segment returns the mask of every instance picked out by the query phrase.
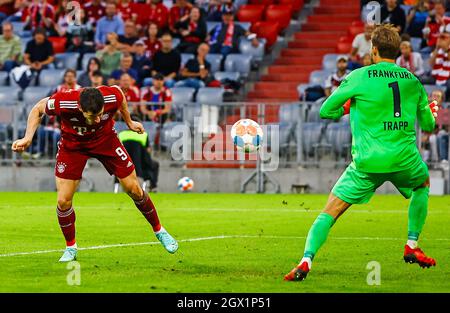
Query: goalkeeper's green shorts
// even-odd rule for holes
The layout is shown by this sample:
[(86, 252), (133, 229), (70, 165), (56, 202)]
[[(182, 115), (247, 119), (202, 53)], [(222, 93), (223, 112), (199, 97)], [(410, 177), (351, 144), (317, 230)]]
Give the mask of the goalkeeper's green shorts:
[(393, 184), (404, 197), (408, 199), (412, 196), (412, 192), (423, 184), (429, 178), (428, 167), (422, 160), (418, 165), (409, 169), (401, 171), (389, 173), (367, 173), (357, 170), (353, 162), (348, 166), (336, 183), (332, 190), (332, 193), (339, 198), (344, 201), (351, 204), (360, 204), (367, 203), (371, 198), (374, 193), (384, 182), (389, 181)]

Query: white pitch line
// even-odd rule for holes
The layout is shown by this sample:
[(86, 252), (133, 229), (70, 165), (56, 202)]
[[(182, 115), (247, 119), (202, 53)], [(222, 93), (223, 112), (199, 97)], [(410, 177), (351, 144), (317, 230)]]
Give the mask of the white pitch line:
[[(291, 236), (253, 235), (223, 235), (219, 236), (203, 237), (180, 240), (178, 242), (191, 242), (213, 240), (219, 239), (248, 238), (276, 239), (306, 239), (306, 236)], [(110, 248), (123, 247), (137, 246), (148, 245), (157, 245), (161, 243), (154, 241), (152, 242), (129, 243), (119, 244), (103, 245), (77, 248), (79, 251), (88, 250), (97, 250)], [(331, 237), (328, 239), (335, 240), (373, 240), (380, 241), (378, 240), (391, 241), (399, 241), (404, 240), (404, 238), (382, 237)], [(62, 252), (65, 250), (58, 250), (46, 250), (23, 252), (10, 253), (4, 254), (0, 254), (0, 257), (9, 257), (27, 255), (46, 254), (51, 253)], [(437, 238), (435, 239), (425, 239), (428, 241), (450, 241), (450, 238)]]

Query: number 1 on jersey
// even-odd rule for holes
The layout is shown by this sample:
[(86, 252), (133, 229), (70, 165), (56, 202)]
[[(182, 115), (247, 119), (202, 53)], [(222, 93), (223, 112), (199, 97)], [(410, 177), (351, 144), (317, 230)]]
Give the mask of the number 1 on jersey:
[(388, 84), (389, 88), (392, 88), (393, 93), (394, 111), (394, 117), (397, 118), (401, 117), (401, 108), (400, 93), (399, 89), (398, 82), (393, 82)]

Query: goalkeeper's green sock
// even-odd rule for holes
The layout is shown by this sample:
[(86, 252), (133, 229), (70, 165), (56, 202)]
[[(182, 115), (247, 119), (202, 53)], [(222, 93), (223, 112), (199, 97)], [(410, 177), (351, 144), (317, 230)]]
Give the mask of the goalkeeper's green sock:
[(423, 187), (413, 191), (411, 200), (408, 211), (408, 238), (407, 245), (414, 250), (417, 246), (417, 242), (420, 234), (424, 225), (426, 219), (428, 208), (429, 191), (429, 187)]
[(300, 263), (307, 262), (310, 268), (315, 255), (326, 240), (329, 232), (335, 221), (335, 219), (330, 214), (326, 213), (320, 213), (314, 222), (310, 229), (307, 237), (305, 246), (304, 255)]

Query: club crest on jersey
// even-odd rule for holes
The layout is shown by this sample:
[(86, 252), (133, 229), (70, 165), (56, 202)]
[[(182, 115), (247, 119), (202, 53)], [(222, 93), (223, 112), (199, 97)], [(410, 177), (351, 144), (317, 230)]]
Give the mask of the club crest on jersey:
[(56, 169), (58, 173), (63, 173), (65, 170), (67, 165), (66, 164), (62, 162), (58, 162), (56, 165)]
[(109, 113), (106, 113), (102, 115), (101, 118), (102, 121), (107, 120), (109, 117)]
[(83, 136), (85, 132), (86, 134), (87, 130), (87, 127), (77, 126), (73, 126), (73, 130), (74, 128), (77, 132), (77, 134)]

